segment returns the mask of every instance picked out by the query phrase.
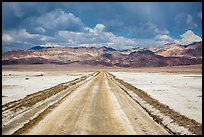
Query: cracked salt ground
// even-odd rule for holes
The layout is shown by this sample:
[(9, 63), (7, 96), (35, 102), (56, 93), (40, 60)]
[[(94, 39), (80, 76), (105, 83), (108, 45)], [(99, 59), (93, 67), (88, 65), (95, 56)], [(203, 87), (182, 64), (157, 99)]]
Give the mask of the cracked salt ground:
[[(2, 79), (4, 79), (2, 82), (2, 95), (6, 97), (2, 98), (2, 105), (9, 102), (16, 100), (21, 99), (27, 95), (33, 93), (37, 92), (37, 91), (46, 89), (61, 83), (73, 80), (83, 75), (90, 74), (91, 72), (45, 72), (36, 72), (22, 71), (24, 72), (18, 71), (2, 71)], [(27, 80), (24, 78), (26, 77), (30, 78)], [(16, 90), (15, 91), (15, 92), (12, 91)]]
[(197, 121), (197, 122), (202, 123), (202, 98), (198, 96), (202, 96), (202, 74), (190, 74), (168, 73), (143, 73), (121, 72), (111, 72), (111, 74), (112, 74), (119, 78), (123, 80), (144, 91), (162, 103), (167, 104), (169, 107), (182, 114)]

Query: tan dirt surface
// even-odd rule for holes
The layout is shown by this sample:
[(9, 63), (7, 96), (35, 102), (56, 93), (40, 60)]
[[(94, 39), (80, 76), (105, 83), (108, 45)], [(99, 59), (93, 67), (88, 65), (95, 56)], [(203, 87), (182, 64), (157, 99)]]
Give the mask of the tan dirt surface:
[(177, 73), (197, 73), (201, 74), (202, 72), (202, 64), (194, 65), (176, 66), (157, 67), (138, 67), (134, 68), (116, 67), (117, 66), (111, 67), (98, 65), (96, 66), (85, 65), (75, 64), (62, 65), (50, 64), (42, 64), (38, 65), (34, 64), (36, 65), (2, 65), (2, 70), (6, 70), (25, 71), (49, 71), (58, 71), (62, 72), (67, 71), (104, 71), (113, 72), (117, 71), (122, 72), (158, 72)]
[(84, 134), (171, 134), (149, 116), (147, 112), (143, 109), (133, 100), (120, 88), (110, 79), (110, 74), (103, 72), (101, 72), (90, 80), (74, 90), (69, 96), (65, 97), (63, 102), (61, 103), (44, 117), (44, 118), (29, 128), (28, 128), (19, 134)]

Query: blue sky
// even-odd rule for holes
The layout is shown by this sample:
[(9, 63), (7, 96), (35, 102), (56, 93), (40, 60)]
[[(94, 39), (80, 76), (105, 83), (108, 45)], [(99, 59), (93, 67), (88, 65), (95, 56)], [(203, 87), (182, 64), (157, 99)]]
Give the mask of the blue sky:
[(174, 42), (183, 45), (202, 40), (202, 2), (66, 2), (68, 3), (60, 2), (43, 2), (39, 3), (29, 2), (4, 2), (2, 5), (2, 39), (3, 51), (22, 49), (27, 49), (37, 45), (43, 46), (72, 47), (84, 46), (93, 47), (108, 46), (117, 49), (124, 49), (136, 47), (157, 47), (165, 44)]

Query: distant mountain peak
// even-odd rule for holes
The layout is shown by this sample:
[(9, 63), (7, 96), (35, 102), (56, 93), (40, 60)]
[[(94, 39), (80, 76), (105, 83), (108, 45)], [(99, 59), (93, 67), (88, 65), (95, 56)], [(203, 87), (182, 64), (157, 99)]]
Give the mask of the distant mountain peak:
[(53, 47), (49, 47), (51, 46), (46, 47), (40, 46), (35, 46), (27, 50), (38, 50), (50, 48), (55, 48)]
[(130, 54), (130, 55), (139, 54), (144, 54), (153, 55), (155, 53), (153, 52), (152, 51), (145, 48), (144, 49), (140, 49), (131, 53)]
[(114, 51), (118, 51), (115, 49), (110, 47), (104, 46), (100, 47), (103, 48), (107, 50)]

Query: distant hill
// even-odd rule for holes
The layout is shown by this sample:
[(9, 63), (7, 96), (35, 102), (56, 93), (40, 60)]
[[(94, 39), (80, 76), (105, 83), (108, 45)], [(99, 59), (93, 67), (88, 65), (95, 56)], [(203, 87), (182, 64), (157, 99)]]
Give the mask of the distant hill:
[(39, 50), (49, 48), (54, 48), (52, 47), (45, 47), (39, 46), (35, 46), (29, 49), (30, 50)]
[(99, 48), (91, 47), (79, 47), (75, 48), (67, 47), (46, 47), (36, 46), (27, 50), (9, 51), (2, 54), (2, 65), (17, 64), (69, 64), (76, 63), (80, 64), (99, 65), (109, 66), (130, 67), (148, 67), (155, 66), (153, 67), (168, 66), (187, 65), (202, 64), (202, 42), (198, 42), (191, 44), (184, 46), (172, 43), (156, 48), (145, 48), (137, 47), (132, 49), (122, 50), (121, 51), (108, 47), (104, 46)]
[(174, 43), (172, 44), (167, 44), (158, 48), (157, 48), (152, 52), (155, 52), (155, 54), (160, 55), (166, 57), (189, 57), (190, 59), (190, 57), (194, 58), (192, 57), (202, 58), (202, 42), (197, 42), (187, 45), (179, 45)]

